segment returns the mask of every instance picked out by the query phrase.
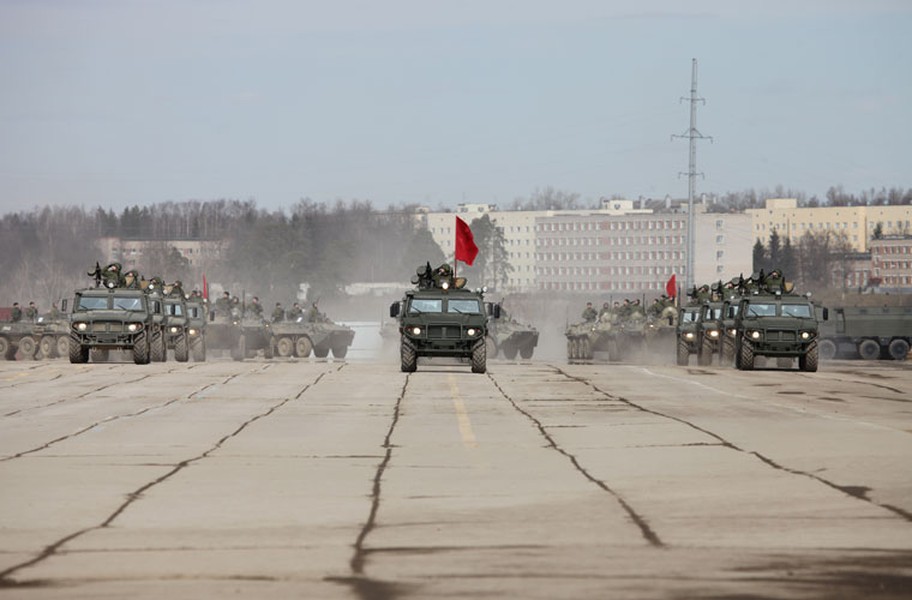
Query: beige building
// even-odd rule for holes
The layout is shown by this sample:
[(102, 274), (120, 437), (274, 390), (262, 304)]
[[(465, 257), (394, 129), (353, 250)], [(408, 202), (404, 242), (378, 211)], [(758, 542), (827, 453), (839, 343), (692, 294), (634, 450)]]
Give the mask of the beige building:
[(870, 283), (883, 289), (902, 290), (909, 290), (912, 286), (912, 235), (894, 235), (871, 241), (871, 274)]
[(222, 241), (208, 240), (134, 240), (115, 237), (105, 237), (98, 240), (97, 245), (108, 262), (120, 262), (127, 270), (137, 268), (141, 265), (143, 255), (154, 249), (175, 247), (188, 261), (191, 267), (200, 267), (220, 258), (224, 245)]
[(869, 242), (879, 222), (884, 235), (908, 234), (912, 233), (912, 206), (906, 205), (884, 206), (861, 206), (798, 208), (796, 199), (789, 198), (767, 199), (764, 209), (749, 209), (744, 212), (751, 216), (754, 241), (759, 238), (766, 245), (773, 230), (783, 237), (788, 236), (792, 243), (797, 243), (806, 232), (831, 231), (838, 234), (843, 234), (857, 252), (867, 252)]

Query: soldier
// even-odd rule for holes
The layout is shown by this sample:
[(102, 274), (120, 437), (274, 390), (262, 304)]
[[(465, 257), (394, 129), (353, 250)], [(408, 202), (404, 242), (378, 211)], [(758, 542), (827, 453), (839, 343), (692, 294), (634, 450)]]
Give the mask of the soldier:
[(598, 319), (601, 320), (605, 315), (609, 315), (610, 317), (611, 310), (610, 305), (608, 302), (604, 302), (602, 307), (598, 314)]
[(318, 322), (322, 319), (316, 302), (314, 302), (308, 310), (307, 313), (307, 321), (312, 323), (314, 322)]
[(49, 315), (52, 320), (57, 320), (60, 316), (60, 312), (57, 306), (56, 302), (53, 302), (51, 308), (49, 312)]
[(283, 321), (285, 317), (285, 312), (280, 302), (276, 302), (275, 308), (272, 313), (272, 322), (278, 322)]
[(116, 261), (108, 265), (102, 270), (101, 275), (105, 287), (112, 288), (121, 286), (123, 282), (122, 277), (122, 265)]
[(292, 321), (296, 321), (301, 318), (305, 315), (303, 310), (298, 302), (294, 302), (292, 308), (288, 312), (288, 319)]
[(22, 311), (20, 307), (18, 302), (14, 302), (11, 313), (11, 321), (16, 322), (21, 321), (22, 317)]
[(191, 293), (189, 297), (189, 299), (194, 301), (198, 301), (202, 300), (202, 295), (199, 289), (194, 289)]
[(258, 297), (254, 296), (251, 301), (249, 307), (250, 310), (256, 317), (261, 318), (263, 313), (263, 309), (259, 301)]
[(582, 313), (582, 319), (586, 322), (590, 322), (595, 321), (598, 317), (598, 313), (594, 307), (593, 308), (592, 302), (587, 302), (586, 307)]
[(216, 300), (215, 307), (217, 312), (221, 314), (227, 315), (230, 309), (230, 294), (228, 291), (224, 291), (222, 296)]
[(38, 310), (36, 305), (34, 301), (30, 301), (28, 306), (25, 312), (26, 319), (31, 322), (36, 322), (38, 317)]

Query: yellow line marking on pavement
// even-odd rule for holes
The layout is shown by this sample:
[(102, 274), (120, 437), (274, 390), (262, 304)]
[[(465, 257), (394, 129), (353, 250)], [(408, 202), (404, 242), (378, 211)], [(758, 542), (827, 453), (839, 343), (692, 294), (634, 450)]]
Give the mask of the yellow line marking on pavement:
[(454, 376), (450, 373), (448, 380), (453, 402), (457, 417), (459, 430), (464, 446), (471, 448), (477, 448), (477, 442), (472, 428), (470, 419), (464, 403), (460, 395)]

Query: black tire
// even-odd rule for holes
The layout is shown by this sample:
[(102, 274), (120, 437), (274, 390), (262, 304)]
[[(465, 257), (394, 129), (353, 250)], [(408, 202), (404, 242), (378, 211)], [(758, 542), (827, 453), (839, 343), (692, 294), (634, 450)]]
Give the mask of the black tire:
[(861, 358), (865, 360), (877, 360), (880, 356), (880, 345), (877, 341), (870, 339), (864, 339), (858, 346), (858, 352)]
[(534, 346), (531, 344), (526, 344), (519, 349), (519, 353), (521, 358), (526, 360), (530, 359), (533, 355), (534, 351)]
[(56, 338), (56, 355), (59, 357), (67, 356), (69, 349), (69, 336), (65, 335), (61, 335)]
[(707, 366), (711, 365), (713, 355), (711, 341), (704, 337), (698, 352), (697, 361), (699, 366)]
[(146, 333), (145, 332), (136, 336), (132, 350), (134, 363), (138, 365), (145, 364), (149, 364), (151, 361), (151, 346)]
[(687, 366), (689, 361), (689, 357), (690, 353), (688, 349), (687, 344), (683, 340), (679, 340), (677, 344), (676, 361), (678, 366)]
[(402, 339), (400, 346), (401, 370), (403, 372), (409, 373), (417, 371), (417, 352), (413, 345), (405, 339)]
[(109, 357), (109, 350), (102, 348), (91, 348), (89, 353), (90, 361), (93, 363), (103, 363), (108, 361)]
[(333, 356), (336, 358), (342, 359), (346, 356), (349, 346), (344, 343), (334, 345), (331, 349)]
[(19, 339), (18, 349), (21, 356), (27, 360), (35, 360), (38, 349), (38, 345), (34, 338), (30, 336), (25, 336)]
[(89, 356), (89, 348), (80, 344), (80, 342), (74, 338), (69, 338), (68, 354), (70, 362), (74, 364), (83, 364), (88, 362)]
[(44, 359), (57, 358), (57, 342), (53, 335), (46, 335), (41, 337), (39, 344), (40, 351)]
[(12, 347), (12, 346), (7, 338), (0, 336), (0, 358), (6, 360), (10, 360), (9, 353)]
[(309, 337), (303, 336), (296, 339), (294, 343), (294, 354), (300, 358), (308, 358), (314, 349), (312, 342)]
[(471, 369), (473, 373), (486, 373), (486, 365), (487, 351), (486, 344), (479, 343), (475, 345), (472, 351), (471, 362), (472, 364)]
[(810, 343), (805, 354), (799, 357), (799, 366), (800, 370), (810, 372), (816, 372), (818, 369), (819, 355), (819, 349), (818, 342), (815, 340)]
[(313, 352), (315, 357), (320, 358), (326, 358), (330, 352), (330, 348), (328, 344), (321, 344), (313, 347)]
[(509, 344), (505, 343), (502, 347), (502, 349), (504, 356), (507, 360), (515, 360), (519, 350), (517, 346), (511, 343)]
[(888, 353), (891, 358), (898, 361), (906, 360), (910, 349), (910, 344), (904, 339), (897, 338), (891, 341), (888, 347)]
[(203, 338), (197, 337), (190, 342), (190, 350), (193, 361), (198, 362), (205, 362), (206, 356), (205, 342)]
[(166, 358), (167, 350), (163, 333), (159, 331), (152, 334), (152, 337), (150, 347), (150, 357), (152, 362), (165, 362)]
[(835, 358), (838, 349), (837, 344), (833, 341), (828, 339), (824, 339), (819, 341), (818, 345), (819, 357), (824, 360), (831, 360)]
[(246, 348), (246, 338), (242, 333), (238, 338), (237, 342), (235, 346), (231, 352), (231, 358), (236, 361), (242, 361), (246, 356), (247, 351)]
[(187, 362), (189, 359), (189, 348), (186, 333), (182, 333), (175, 339), (174, 348), (174, 356), (176, 361), (181, 362)]
[(747, 341), (742, 341), (739, 353), (739, 364), (738, 368), (742, 370), (754, 370), (754, 363), (755, 355), (752, 346)]
[(276, 352), (279, 357), (287, 358), (292, 356), (295, 351), (295, 343), (289, 336), (282, 336), (277, 339), (276, 344)]

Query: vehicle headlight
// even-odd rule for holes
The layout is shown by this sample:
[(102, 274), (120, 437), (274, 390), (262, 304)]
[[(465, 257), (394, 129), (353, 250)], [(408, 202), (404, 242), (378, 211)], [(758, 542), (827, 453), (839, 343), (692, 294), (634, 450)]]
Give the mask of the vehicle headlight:
[(803, 340), (807, 340), (811, 338), (811, 333), (807, 331), (802, 331), (800, 335), (801, 339)]
[(728, 335), (729, 335), (732, 337), (736, 337), (737, 333), (737, 329), (735, 328), (731, 328), (727, 330)]
[(169, 328), (169, 332), (173, 334), (175, 334), (179, 332), (180, 330), (180, 328), (176, 326), (170, 326)]
[(684, 334), (684, 338), (688, 340), (693, 340), (695, 336), (696, 335), (692, 332), (687, 332)]
[(478, 331), (474, 328), (468, 328), (467, 331), (468, 336), (475, 336), (477, 332)]
[(79, 331), (86, 331), (88, 328), (88, 324), (84, 322), (76, 322), (78, 323), (74, 323), (74, 328), (78, 330)]
[(199, 333), (197, 329), (193, 328), (190, 328), (188, 331), (189, 335), (194, 336), (198, 334)]
[(416, 336), (420, 335), (422, 331), (420, 326), (416, 326), (410, 329), (410, 330), (412, 334)]
[(140, 328), (140, 324), (136, 323), (129, 323), (127, 326), (127, 330), (130, 332), (135, 332), (139, 330)]
[(444, 290), (448, 290), (450, 286), (450, 285), (448, 281), (445, 281), (441, 283), (441, 288)]
[(719, 331), (714, 329), (712, 330), (708, 330), (707, 333), (711, 338), (718, 338), (719, 336)]
[(761, 337), (761, 332), (757, 330), (753, 330), (753, 331), (748, 332), (749, 337), (754, 340), (759, 340)]

